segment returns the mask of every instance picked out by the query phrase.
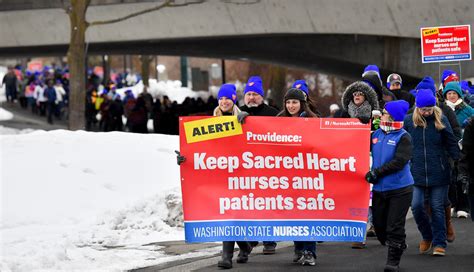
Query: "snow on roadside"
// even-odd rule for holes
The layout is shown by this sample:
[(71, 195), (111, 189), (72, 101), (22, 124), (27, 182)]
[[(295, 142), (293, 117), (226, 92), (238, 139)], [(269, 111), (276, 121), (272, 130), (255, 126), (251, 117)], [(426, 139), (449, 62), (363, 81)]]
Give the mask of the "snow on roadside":
[[(175, 101), (179, 104), (183, 103), (186, 97), (193, 98), (201, 98), (206, 101), (211, 93), (212, 94), (216, 97), (218, 91), (214, 91), (209, 92), (205, 91), (194, 91), (186, 87), (182, 87), (182, 83), (178, 80), (156, 81), (156, 79), (149, 79), (149, 87), (148, 91), (152, 96), (156, 98), (164, 96), (168, 96), (171, 101)], [(142, 91), (144, 86), (142, 80), (135, 85), (128, 87), (121, 88), (116, 90), (117, 93), (121, 95), (122, 99), (125, 95), (125, 91), (130, 89), (136, 98)]]
[(0, 107), (0, 121), (2, 121), (9, 120), (13, 118), (13, 114), (10, 112)]
[(0, 135), (7, 135), (24, 134), (30, 133), (36, 131), (38, 131), (39, 130), (29, 129), (18, 129), (6, 127), (0, 125)]
[[(185, 257), (165, 255), (160, 247), (153, 244), (160, 241), (183, 240), (181, 197), (179, 178), (179, 168), (176, 164), (174, 151), (179, 145), (177, 136), (153, 134), (148, 135), (117, 132), (105, 133), (76, 132), (58, 130), (54, 131), (35, 131), (28, 134), (0, 135), (0, 164), (2, 207), (0, 222), (0, 271), (50, 271), (55, 270), (72, 271), (119, 271), (161, 263)], [(214, 254), (220, 250), (217, 246), (200, 252), (190, 253), (189, 257)]]

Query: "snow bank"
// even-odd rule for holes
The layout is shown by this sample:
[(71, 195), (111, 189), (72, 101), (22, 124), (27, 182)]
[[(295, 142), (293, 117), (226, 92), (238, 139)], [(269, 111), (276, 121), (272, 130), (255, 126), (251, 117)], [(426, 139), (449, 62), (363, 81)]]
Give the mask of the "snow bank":
[[(156, 81), (156, 79), (149, 79), (149, 87), (148, 91), (152, 96), (156, 98), (165, 96), (165, 95), (169, 97), (171, 101), (176, 101), (179, 105), (184, 101), (186, 97), (195, 98), (201, 98), (206, 102), (208, 98), (212, 93), (216, 98), (217, 91), (213, 92), (214, 88), (211, 88), (211, 92), (203, 91), (194, 91), (189, 88), (183, 87), (181, 81), (177, 80), (173, 81), (172, 80), (164, 81)], [(131, 90), (136, 98), (142, 91), (144, 86), (142, 81), (133, 86), (121, 88), (116, 90), (123, 98), (126, 90)]]
[(13, 118), (13, 114), (10, 112), (0, 107), (0, 121), (9, 120)]
[[(20, 135), (0, 135), (1, 152), (0, 161), (2, 208), (0, 223), (0, 271), (65, 270), (85, 270), (118, 271), (155, 264), (183, 257), (165, 256), (158, 246), (150, 244), (160, 241), (183, 240), (181, 197), (179, 179), (179, 169), (175, 162), (174, 150), (179, 146), (178, 137), (155, 134), (146, 135), (116, 132), (103, 133), (76, 132), (58, 130), (49, 132), (37, 131)], [(212, 253), (219, 252), (217, 247)], [(194, 255), (211, 253), (203, 252)]]
[(0, 135), (7, 135), (24, 134), (30, 133), (36, 131), (38, 130), (28, 129), (18, 129), (6, 127), (0, 125)]

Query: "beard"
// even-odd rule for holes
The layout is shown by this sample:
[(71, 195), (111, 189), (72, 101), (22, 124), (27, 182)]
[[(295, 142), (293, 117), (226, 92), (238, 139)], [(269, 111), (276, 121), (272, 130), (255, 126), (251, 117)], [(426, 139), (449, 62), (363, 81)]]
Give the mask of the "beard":
[(254, 107), (258, 107), (260, 105), (254, 102), (251, 102), (245, 105), (250, 108)]

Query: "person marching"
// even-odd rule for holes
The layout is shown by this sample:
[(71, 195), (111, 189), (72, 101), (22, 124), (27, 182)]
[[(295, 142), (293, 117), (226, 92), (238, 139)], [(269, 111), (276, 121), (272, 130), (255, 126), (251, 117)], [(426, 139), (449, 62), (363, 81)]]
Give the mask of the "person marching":
[[(444, 256), (446, 251), (447, 243), (445, 215), (445, 205), (447, 196), (447, 192), (450, 181), (450, 165), (448, 161), (448, 155), (455, 161), (459, 159), (460, 154), (458, 145), (448, 120), (442, 113), (442, 110), (436, 106), (436, 99), (432, 91), (428, 89), (421, 89), (417, 92), (414, 114), (407, 115), (404, 120), (404, 128), (411, 135), (413, 144), (413, 155), (412, 159), (411, 170), (414, 180), (414, 186), (412, 204), (412, 212), (418, 228), (422, 236), (422, 240), (419, 245), (419, 250), (422, 254), (430, 252), (431, 248), (434, 248), (432, 252), (433, 256)], [(429, 198), (428, 206), (431, 211), (431, 221), (425, 207), (425, 199)]]
[[(356, 81), (347, 87), (342, 96), (341, 102), (343, 110), (339, 116), (342, 118), (358, 118), (361, 122), (366, 124), (370, 122), (371, 118), (375, 117), (375, 112), (380, 112), (379, 103), (377, 99), (377, 94), (373, 88), (366, 82), (362, 81)], [(368, 237), (375, 237), (375, 231), (372, 220), (372, 208), (369, 206), (366, 235)], [(366, 248), (365, 237), (363, 242), (352, 242), (351, 247), (355, 249), (362, 249)], [(375, 120), (372, 124), (372, 130), (375, 130)]]
[(372, 117), (372, 112), (375, 110), (379, 110), (379, 103), (377, 99), (377, 94), (371, 86), (365, 82), (361, 81), (356, 81), (348, 86), (344, 92), (342, 96), (341, 102), (343, 110), (340, 116), (342, 118), (357, 118), (363, 123), (369, 123)]
[(292, 84), (292, 88), (295, 88), (301, 90), (305, 94), (306, 100), (310, 110), (316, 114), (316, 115), (321, 116), (321, 115), (316, 106), (316, 105), (315, 101), (311, 98), (310, 94), (310, 90), (306, 81), (304, 80), (297, 80)]
[(458, 180), (462, 187), (462, 193), (467, 195), (470, 205), (471, 220), (474, 221), (474, 170), (474, 117), (467, 120), (467, 124), (463, 134), (461, 156), (458, 167), (459, 167), (459, 175)]
[[(243, 92), (244, 94), (244, 105), (240, 108), (241, 112), (237, 116), (239, 123), (244, 124), (246, 116), (275, 116), (278, 114), (278, 110), (264, 103), (264, 99), (265, 95), (262, 81), (261, 77), (257, 76), (251, 76), (246, 84)], [(274, 241), (263, 241), (263, 254), (268, 255), (275, 254), (276, 250), (277, 243)], [(250, 243), (252, 247), (256, 247), (258, 245), (258, 241), (252, 241)]]
[[(460, 83), (456, 81), (451, 81), (444, 86), (442, 93), (446, 104), (449, 108), (453, 110), (456, 115), (457, 120), (463, 129), (467, 125), (467, 121), (470, 117), (474, 115), (474, 109), (467, 104), (463, 99), (463, 94)], [(463, 192), (463, 186), (457, 182), (458, 178), (457, 179), (458, 173), (456, 168), (453, 174), (454, 191), (451, 195), (453, 199), (453, 206), (455, 214), (458, 218), (468, 218), (469, 205), (467, 196)]]
[[(213, 112), (213, 116), (237, 116), (240, 112), (239, 108), (235, 103), (237, 98), (236, 89), (235, 85), (231, 84), (223, 84), (220, 89), (218, 93), (218, 107), (215, 108)], [(222, 259), (218, 263), (218, 267), (226, 269), (232, 268), (232, 260), (234, 251), (235, 241), (223, 241)], [(248, 260), (248, 256), (252, 250), (252, 248), (249, 242), (242, 241), (238, 241), (237, 244), (240, 249), (239, 254), (237, 258), (237, 263), (246, 263)]]
[(264, 103), (264, 96), (265, 96), (263, 87), (262, 80), (259, 76), (251, 76), (245, 86), (244, 91), (244, 105), (240, 109), (242, 112), (239, 122), (249, 115), (252, 116), (275, 116), (278, 114), (278, 110)]
[[(447, 241), (451, 243), (455, 241), (456, 235), (455, 229), (451, 219), (451, 210), (452, 204), (457, 202), (455, 186), (452, 186), (453, 180), (448, 189), (448, 196), (445, 200), (445, 218), (446, 230), (447, 232), (446, 237)], [(436, 106), (440, 108), (443, 114), (447, 119), (450, 125), (454, 135), (458, 142), (462, 137), (462, 129), (457, 119), (455, 112), (443, 101), (437, 98)], [(436, 97), (438, 97), (436, 88), (434, 80), (430, 76), (426, 76), (419, 82), (415, 89), (415, 96), (419, 90), (424, 89), (431, 90), (433, 95)], [(452, 80), (457, 78), (454, 76), (452, 77), (447, 77), (446, 81)], [(454, 167), (454, 162), (450, 161), (450, 165)], [(415, 109), (415, 107), (410, 110), (412, 114)]]
[[(276, 116), (281, 117), (319, 117), (310, 108), (308, 103), (307, 96), (302, 90), (296, 88), (292, 88), (287, 91), (284, 97), (284, 109)], [(316, 264), (316, 241), (294, 241), (294, 255), (293, 262), (298, 263), (302, 265), (306, 265), (313, 266)]]
[(443, 90), (443, 96), (445, 100), (446, 105), (455, 112), (457, 120), (463, 129), (467, 124), (466, 120), (470, 118), (470, 117), (474, 115), (474, 109), (463, 100), (464, 96), (459, 82), (450, 82), (446, 84)]
[(403, 120), (409, 108), (409, 103), (403, 100), (399, 100), (386, 103), (381, 117), (380, 128), (375, 131), (372, 135), (371, 147), (373, 163), (372, 168), (366, 175), (366, 180), (373, 185), (372, 209), (373, 217), (373, 223), (376, 235), (382, 245), (388, 244), (388, 254), (386, 264), (384, 271), (399, 271), (399, 265), (402, 254), (406, 247), (405, 219), (412, 199), (414, 181), (410, 171), (409, 162), (411, 158), (413, 148), (410, 135), (403, 128)]
[[(218, 105), (213, 112), (213, 116), (237, 116), (241, 111), (235, 103), (237, 99), (236, 87), (232, 84), (223, 84), (220, 89), (218, 93)], [(241, 241), (223, 241), (222, 259), (218, 261), (218, 267), (225, 269), (228, 269), (232, 268), (232, 261), (234, 250), (235, 242), (238, 245), (240, 250), (237, 259), (237, 263), (248, 263), (248, 256), (251, 252), (253, 248), (249, 242)], [(179, 151), (174, 151), (177, 155), (177, 161), (178, 165), (185, 162), (186, 158), (181, 155)]]
[(409, 109), (413, 106), (415, 102), (415, 98), (412, 94), (407, 91), (402, 89), (402, 79), (400, 75), (395, 73), (391, 73), (387, 78), (387, 88), (395, 95), (397, 99), (395, 100), (403, 100), (408, 102), (409, 104)]

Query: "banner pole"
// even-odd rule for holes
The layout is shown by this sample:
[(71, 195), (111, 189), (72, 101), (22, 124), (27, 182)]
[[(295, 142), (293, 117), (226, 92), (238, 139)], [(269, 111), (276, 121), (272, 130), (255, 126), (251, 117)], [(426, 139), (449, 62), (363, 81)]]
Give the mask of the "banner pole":
[(459, 61), (458, 60), (459, 72), (459, 78), (461, 82), (462, 79), (461, 62)]

